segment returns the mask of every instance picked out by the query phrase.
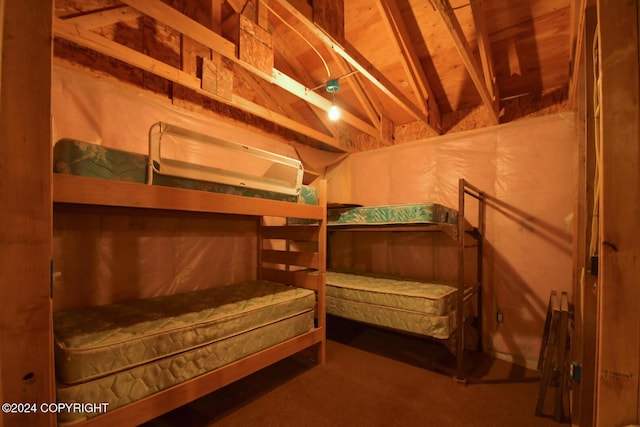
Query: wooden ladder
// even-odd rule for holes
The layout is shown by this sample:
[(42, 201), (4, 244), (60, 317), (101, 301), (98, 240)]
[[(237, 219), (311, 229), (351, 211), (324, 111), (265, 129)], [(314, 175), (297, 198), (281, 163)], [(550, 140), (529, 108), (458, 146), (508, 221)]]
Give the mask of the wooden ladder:
[(542, 416), (549, 387), (555, 387), (554, 406), (553, 417), (555, 421), (561, 422), (565, 420), (565, 396), (568, 401), (569, 383), (569, 355), (570, 340), (569, 331), (570, 309), (567, 292), (562, 292), (559, 301), (556, 292), (552, 291), (550, 296), (545, 325), (544, 333), (538, 363), (538, 370), (542, 371), (541, 381), (535, 415)]

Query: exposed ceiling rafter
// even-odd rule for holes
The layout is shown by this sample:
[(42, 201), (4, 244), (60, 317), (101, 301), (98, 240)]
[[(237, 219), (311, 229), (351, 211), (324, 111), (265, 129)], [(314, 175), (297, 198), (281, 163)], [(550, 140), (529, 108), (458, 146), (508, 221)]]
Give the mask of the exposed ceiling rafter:
[(80, 15), (68, 18), (66, 21), (76, 24), (88, 29), (96, 28), (138, 18), (142, 14), (129, 6), (119, 6), (111, 9), (97, 11), (99, 12), (84, 15)]
[[(281, 61), (282, 67), (287, 68), (283, 71), (287, 74), (293, 75), (304, 81), (314, 81), (304, 66), (296, 57), (287, 44), (283, 46), (278, 46), (275, 50), (276, 59), (280, 56), (282, 57)], [(319, 113), (315, 115), (325, 127), (329, 133), (335, 137), (337, 137), (335, 122), (329, 120), (328, 115), (322, 110), (315, 108), (311, 108), (312, 113)], [(309, 103), (310, 108), (314, 106)]]
[[(268, 74), (239, 59), (236, 53), (236, 45), (197, 22), (158, 0), (122, 0), (127, 4), (148, 16), (155, 19), (217, 52), (251, 72), (315, 106), (327, 112), (332, 105), (331, 101), (312, 91), (294, 79), (275, 69)], [(354, 115), (344, 111), (341, 119), (355, 128), (372, 136), (378, 136), (376, 128), (360, 119)]]
[(400, 11), (396, 1), (381, 0), (377, 0), (377, 4), (381, 14), (384, 23), (391, 38), (395, 43), (396, 49), (403, 67), (408, 77), (408, 82), (416, 95), (417, 104), (428, 118), (433, 128), (441, 129), (441, 114), (434, 95), (414, 46), (414, 42), (412, 42)]
[(482, 72), (475, 58), (452, 7), (451, 6), (449, 0), (430, 0), (440, 15), (450, 34), (454, 41), (456, 47), (462, 58), (464, 64), (480, 96), (484, 105), (488, 110), (490, 121), (494, 124), (498, 124), (499, 121), (497, 112), (494, 108), (494, 101), (483, 79)]
[[(375, 106), (367, 92), (363, 87), (357, 74), (347, 81), (347, 83), (351, 88), (356, 98), (365, 112), (366, 115), (376, 128), (380, 128), (380, 119), (381, 113)], [(330, 54), (336, 65), (339, 72), (343, 75), (345, 75), (352, 72), (352, 70), (344, 59), (333, 50), (330, 50)]]
[[(410, 101), (370, 63), (352, 46), (346, 42), (339, 43), (313, 22), (312, 15), (312, 9), (307, 3), (299, 0), (294, 1), (280, 0), (271, 0), (271, 5), (276, 4), (291, 14), (317, 37), (330, 48), (337, 52), (343, 58), (356, 70), (365, 77), (395, 103), (417, 120), (426, 123), (430, 128), (428, 116), (419, 109)], [(432, 128), (434, 132), (439, 133), (436, 129)]]
[(479, 50), (485, 79), (485, 83), (493, 100), (493, 107), (494, 111), (499, 111), (499, 96), (496, 75), (495, 77), (494, 63), (484, 9), (482, 1), (470, 1), (471, 8), (476, 30)]
[(113, 41), (81, 27), (58, 18), (54, 18), (54, 35), (122, 61), (131, 65), (182, 85), (203, 95), (275, 123), (281, 126), (308, 136), (326, 145), (342, 151), (347, 151), (337, 143), (336, 139), (329, 136), (308, 126), (292, 120), (286, 116), (274, 112), (247, 99), (234, 95), (231, 100), (215, 95), (201, 88), (201, 81), (195, 76)]
[[(251, 125), (292, 138), (300, 144), (330, 150), (362, 151), (510, 121), (547, 108), (550, 102), (569, 109), (577, 91), (575, 64), (580, 51), (584, 12), (587, 0), (538, 0), (507, 2), (480, 0), (191, 0), (187, 1), (147, 0), (55, 0), (54, 17), (71, 26), (67, 36), (55, 33), (56, 40), (66, 38), (76, 43), (57, 45), (57, 65), (70, 66), (93, 63), (96, 69), (134, 85), (161, 91), (158, 79), (140, 78), (150, 72), (169, 82), (175, 104), (201, 101), (205, 111), (212, 105), (205, 97), (235, 108), (241, 118), (262, 118)], [(339, 122), (329, 121), (327, 112), (334, 102), (343, 110)], [(324, 91), (332, 78), (340, 80), (338, 94)], [(106, 54), (95, 58), (81, 47)], [(110, 61), (107, 56), (121, 59), (124, 63)], [(516, 103), (505, 100), (527, 96)]]

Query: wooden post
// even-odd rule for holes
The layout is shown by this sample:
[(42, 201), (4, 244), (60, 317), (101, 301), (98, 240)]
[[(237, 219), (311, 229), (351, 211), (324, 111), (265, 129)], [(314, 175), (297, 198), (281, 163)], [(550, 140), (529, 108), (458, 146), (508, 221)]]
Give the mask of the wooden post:
[(640, 228), (640, 112), (639, 104), (640, 86), (640, 73), (638, 61), (638, 1), (599, 0), (597, 4), (598, 16), (599, 58), (601, 83), (599, 92), (600, 104), (600, 203), (598, 301), (598, 334), (595, 426), (606, 426), (635, 424), (639, 422), (640, 326), (640, 311), (638, 307), (640, 292), (638, 281), (640, 274), (640, 239), (637, 232)]
[(55, 402), (53, 369), (51, 300), (50, 295), (52, 236), (51, 161), (51, 101), (52, 13), (52, 0), (40, 0), (36, 6), (31, 2), (0, 0), (0, 31), (2, 35), (2, 61), (0, 71), (0, 250), (0, 299), (2, 306), (0, 313), (0, 403), (19, 403), (28, 405), (9, 407), (17, 413), (0, 413), (0, 426), (42, 426), (55, 424), (55, 414), (40, 411), (40, 404)]
[(320, 255), (318, 274), (318, 289), (317, 293), (318, 305), (318, 325), (322, 330), (322, 340), (318, 349), (318, 364), (324, 364), (326, 360), (326, 269), (326, 264), (327, 260), (326, 256), (327, 248), (327, 207), (327, 183), (325, 179), (319, 181), (318, 191), (319, 201), (320, 205), (324, 207), (323, 212), (323, 217), (320, 222), (318, 241), (318, 251)]
[(597, 236), (592, 235), (592, 229), (594, 209), (595, 174), (596, 153), (595, 149), (594, 76), (593, 43), (597, 21), (595, 0), (587, 0), (584, 9), (579, 12), (584, 13), (581, 40), (581, 52), (577, 58), (575, 78), (575, 97), (580, 100), (575, 102), (576, 119), (575, 186), (573, 257), (574, 269), (573, 274), (575, 310), (575, 327), (572, 333), (572, 360), (580, 364), (581, 378), (571, 383), (572, 405), (571, 416), (573, 425), (584, 427), (592, 427), (594, 422), (594, 388), (596, 372), (595, 362), (596, 356), (596, 297), (593, 290), (596, 278), (591, 272), (591, 243)]

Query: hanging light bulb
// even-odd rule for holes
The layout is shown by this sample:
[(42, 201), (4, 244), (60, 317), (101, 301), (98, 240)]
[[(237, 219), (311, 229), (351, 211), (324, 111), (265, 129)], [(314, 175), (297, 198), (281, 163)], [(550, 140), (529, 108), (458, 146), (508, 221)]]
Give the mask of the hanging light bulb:
[(334, 102), (329, 109), (328, 112), (328, 118), (332, 121), (337, 121), (340, 117), (341, 113), (339, 108)]
[(337, 121), (340, 117), (341, 113), (338, 107), (335, 102), (335, 94), (339, 89), (339, 84), (337, 79), (333, 79), (328, 81), (327, 82), (326, 87), (326, 91), (332, 94), (333, 98), (332, 104), (328, 111), (328, 118), (332, 121)]

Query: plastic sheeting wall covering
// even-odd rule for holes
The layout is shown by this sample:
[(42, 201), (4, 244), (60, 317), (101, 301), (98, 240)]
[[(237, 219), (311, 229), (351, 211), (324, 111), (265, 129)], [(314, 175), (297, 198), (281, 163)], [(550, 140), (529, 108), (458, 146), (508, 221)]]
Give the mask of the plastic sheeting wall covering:
[[(329, 202), (370, 205), (430, 201), (457, 209), (458, 179), (464, 178), (488, 194), (484, 265), (484, 343), (489, 352), (534, 368), (537, 362), (550, 290), (571, 292), (571, 218), (573, 210), (573, 114), (561, 113), (480, 130), (449, 135), (352, 155), (327, 173)], [(334, 233), (330, 240), (330, 265), (384, 273), (399, 274), (428, 279), (455, 279), (457, 268), (455, 243), (445, 235), (410, 233), (363, 233)], [(476, 206), (471, 200), (467, 206), (467, 219), (473, 224), (477, 223)], [(503, 313), (503, 322), (497, 323), (497, 312)]]

